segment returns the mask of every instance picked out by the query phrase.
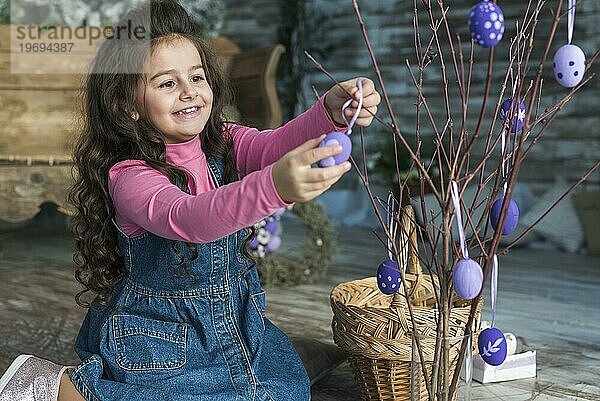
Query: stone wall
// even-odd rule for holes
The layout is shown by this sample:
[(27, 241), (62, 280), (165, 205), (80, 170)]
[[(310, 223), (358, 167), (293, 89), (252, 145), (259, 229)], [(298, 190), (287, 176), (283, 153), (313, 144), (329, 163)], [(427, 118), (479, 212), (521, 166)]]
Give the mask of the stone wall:
[[(573, 182), (600, 157), (600, 86), (595, 78), (569, 101), (558, 118), (530, 154), (520, 173), (520, 181), (529, 183), (538, 192), (551, 185), (557, 175), (561, 175)], [(414, 65), (415, 56), (413, 33), (413, 0), (363, 0), (359, 5), (401, 130), (408, 137), (414, 137), (416, 92), (406, 66), (407, 59)], [(298, 47), (319, 54), (318, 60), (338, 79), (342, 80), (361, 75), (374, 78), (373, 69), (360, 32), (360, 28), (350, 0), (305, 0), (304, 10), (305, 16)], [(282, 1), (271, 0), (249, 0), (242, 2), (226, 0), (228, 10), (223, 34), (230, 36), (243, 47), (259, 47), (278, 41), (278, 28), (285, 21), (281, 16)], [(600, 0), (582, 0), (578, 6), (573, 42), (581, 47), (588, 57), (600, 46)], [(501, 83), (505, 73), (509, 41), (515, 31), (514, 23), (527, 2), (499, 2), (504, 12), (507, 23), (505, 38), (496, 48), (496, 61), (489, 101), (495, 103), (499, 95)], [(486, 60), (488, 52), (477, 46), (474, 50), (474, 65), (467, 126), (468, 131), (474, 130), (483, 93)], [(429, 102), (438, 127), (443, 126), (445, 119), (439, 64), (434, 63), (425, 72), (424, 92)], [(476, 1), (455, 0), (450, 3), (449, 21), (455, 34), (459, 34), (468, 58), (469, 38), (466, 20), (470, 8)], [(331, 86), (329, 78), (315, 69), (311, 62), (301, 57), (307, 72), (303, 81), (303, 96), (307, 101), (296, 108), (295, 115), (315, 98), (311, 90), (312, 85), (321, 93)], [(545, 64), (543, 94), (540, 106), (542, 110), (562, 97), (567, 91), (556, 84), (552, 76), (551, 61)], [(555, 8), (556, 1), (550, 1), (540, 22), (528, 79), (532, 78), (541, 54), (541, 40), (549, 33), (550, 7)], [(566, 16), (560, 25), (552, 52), (566, 42)], [(367, 131), (370, 144), (385, 134), (376, 125)], [(600, 170), (589, 178), (587, 189), (600, 189)], [(454, 73), (450, 57), (446, 57), (449, 85), (454, 85)], [(459, 127), (461, 121), (455, 117), (459, 110), (459, 100), (452, 104), (455, 127)], [(431, 124), (422, 124), (421, 133), (425, 139), (432, 134)], [(389, 121), (387, 111), (381, 106), (379, 115)], [(424, 19), (422, 22), (423, 41), (427, 39)], [(483, 127), (490, 127), (491, 110)], [(598, 73), (600, 69), (596, 64), (589, 73)], [(451, 93), (451, 100), (458, 99), (455, 93)]]

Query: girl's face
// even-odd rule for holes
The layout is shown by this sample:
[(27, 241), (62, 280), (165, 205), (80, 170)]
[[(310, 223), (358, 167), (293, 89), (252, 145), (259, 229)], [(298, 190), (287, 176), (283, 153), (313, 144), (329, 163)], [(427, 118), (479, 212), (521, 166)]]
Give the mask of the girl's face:
[(162, 132), (166, 143), (177, 143), (186, 141), (191, 139), (203, 130), (209, 118), (212, 109), (213, 93), (207, 81), (200, 54), (192, 42), (183, 38), (177, 38), (160, 44), (154, 49), (146, 65), (145, 78), (138, 86), (136, 101), (138, 107), (142, 110), (153, 125)]

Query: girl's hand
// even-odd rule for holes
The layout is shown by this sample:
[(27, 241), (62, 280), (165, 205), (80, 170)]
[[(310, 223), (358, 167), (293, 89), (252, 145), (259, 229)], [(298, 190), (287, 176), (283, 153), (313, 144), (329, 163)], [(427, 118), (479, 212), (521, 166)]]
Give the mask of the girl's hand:
[(325, 107), (329, 115), (337, 124), (342, 125), (346, 124), (341, 115), (341, 109), (344, 103), (350, 98), (346, 92), (351, 94), (354, 100), (351, 104), (345, 111), (346, 119), (349, 121), (355, 113), (358, 107), (359, 93), (357, 83), (357, 79), (362, 80), (363, 90), (363, 102), (362, 109), (355, 123), (356, 126), (366, 126), (370, 125), (377, 111), (377, 107), (381, 100), (380, 94), (376, 91), (373, 81), (367, 78), (362, 77), (342, 82), (338, 85), (334, 85), (328, 92), (325, 98)]
[(339, 165), (323, 168), (312, 168), (311, 165), (322, 159), (332, 156), (340, 152), (342, 148), (338, 145), (334, 146), (319, 147), (320, 142), (324, 139), (325, 135), (309, 140), (286, 154), (274, 164), (272, 171), (275, 188), (282, 199), (287, 202), (305, 202), (313, 199), (325, 191), (341, 178), (341, 176), (349, 170), (351, 165), (348, 161)]

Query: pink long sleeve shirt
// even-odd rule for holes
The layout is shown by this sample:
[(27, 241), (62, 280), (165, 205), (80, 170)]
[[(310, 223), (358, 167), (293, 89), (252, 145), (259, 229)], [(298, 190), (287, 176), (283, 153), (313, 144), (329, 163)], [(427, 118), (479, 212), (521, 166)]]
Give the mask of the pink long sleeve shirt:
[(166, 176), (139, 160), (127, 160), (117, 163), (109, 169), (108, 187), (116, 212), (115, 220), (121, 231), (130, 237), (139, 234), (145, 230), (169, 239), (200, 243), (213, 241), (249, 226), (272, 214), (278, 209), (288, 205), (277, 193), (272, 176), (272, 165), (286, 153), (308, 140), (337, 129), (324, 107), (324, 96), (315, 105), (301, 115), (277, 129), (262, 131), (238, 125), (229, 125), (232, 134), (236, 166), (243, 179), (217, 188), (209, 173), (206, 157), (201, 148), (199, 135), (186, 142), (166, 145), (166, 161), (183, 169), (188, 175), (190, 194), (184, 192), (170, 182)]

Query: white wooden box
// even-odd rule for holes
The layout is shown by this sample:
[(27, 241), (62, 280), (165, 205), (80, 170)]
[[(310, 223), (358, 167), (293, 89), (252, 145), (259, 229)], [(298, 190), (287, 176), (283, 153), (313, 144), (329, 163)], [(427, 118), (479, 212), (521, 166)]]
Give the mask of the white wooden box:
[[(481, 383), (486, 383), (497, 382), (536, 377), (536, 351), (533, 350), (507, 356), (505, 361), (500, 366), (493, 366), (486, 364), (480, 356), (476, 355), (473, 359), (473, 379)], [(464, 365), (460, 375), (464, 380), (465, 374)]]

